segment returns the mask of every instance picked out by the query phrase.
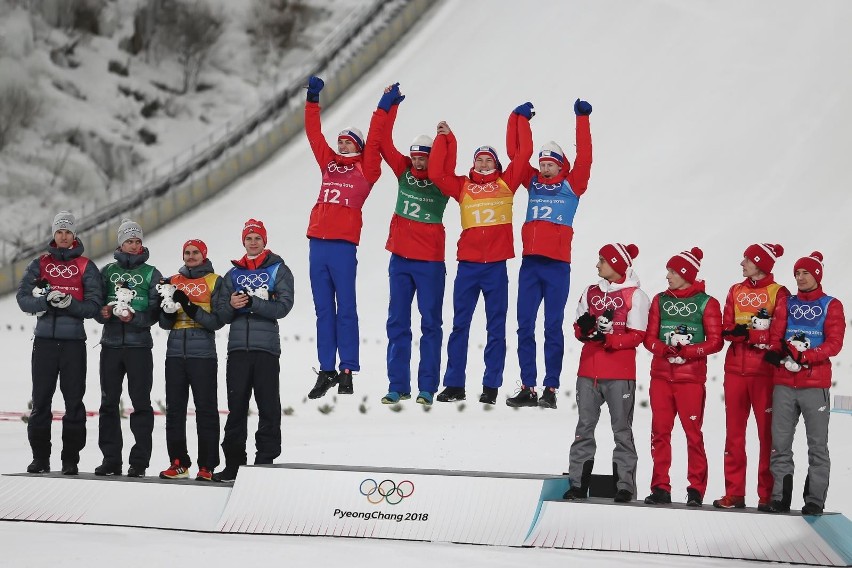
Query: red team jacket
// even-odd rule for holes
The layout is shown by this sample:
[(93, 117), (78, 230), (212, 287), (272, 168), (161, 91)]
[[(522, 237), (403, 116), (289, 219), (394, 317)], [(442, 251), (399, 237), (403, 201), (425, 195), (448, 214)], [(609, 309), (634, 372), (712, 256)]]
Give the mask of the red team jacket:
[[(820, 346), (806, 351), (807, 366), (797, 372), (788, 371), (784, 366), (774, 369), (774, 384), (795, 388), (827, 388), (831, 387), (832, 367), (829, 358), (838, 354), (843, 344), (846, 325), (843, 304), (835, 298), (828, 303), (823, 329), (824, 341)], [(787, 304), (789, 296), (779, 300), (770, 328), (770, 344), (772, 349), (780, 351), (787, 327)], [(814, 301), (826, 295), (819, 286), (816, 290), (809, 292), (798, 292), (795, 296), (804, 301)]]
[[(471, 168), (467, 176), (456, 176), (450, 165), (454, 159), (450, 157), (451, 148), (456, 148), (456, 139), (452, 132), (447, 135), (436, 136), (430, 157), (428, 175), (443, 194), (461, 203), (463, 189), (466, 183), (485, 184), (502, 179), (512, 193), (516, 192), (521, 183), (521, 165), (528, 163), (532, 154), (532, 139), (529, 121), (525, 118), (513, 113), (509, 117), (507, 133), (511, 131), (518, 132), (517, 140), (518, 146), (514, 151), (515, 156), (505, 171), (482, 175)], [(515, 256), (512, 223), (491, 226), (475, 227), (463, 230), (458, 242), (457, 260), (480, 263), (504, 261)]]
[(774, 315), (780, 300), (789, 296), (789, 291), (783, 286), (776, 284), (771, 273), (761, 280), (755, 282), (748, 278), (730, 288), (727, 296), (723, 316), (723, 329), (731, 332), (737, 323), (747, 323), (749, 327), (749, 337), (725, 335), (724, 340), (731, 342), (726, 354), (724, 368), (725, 372), (746, 376), (757, 375), (772, 377), (773, 366), (762, 359), (767, 351), (755, 346), (759, 344), (769, 344), (769, 330), (755, 330), (751, 328), (751, 322), (737, 321), (736, 317), (738, 312), (744, 317), (756, 314), (761, 307), (769, 310), (770, 316)]
[[(385, 248), (392, 253), (408, 259), (428, 261), (445, 261), (445, 229), (443, 223), (424, 223), (405, 218), (394, 213), (391, 220), (388, 239)], [(393, 143), (392, 132), (397, 113), (398, 105), (393, 105), (389, 113), (379, 110), (373, 116), (382, 133), (380, 148), (381, 156), (391, 168), (396, 179), (410, 170), (411, 175), (418, 179), (428, 179), (428, 171), (419, 171), (411, 169), (411, 159), (397, 150)], [(457, 151), (454, 140), (447, 153), (447, 171), (454, 171)]]
[[(577, 376), (599, 380), (636, 380), (636, 347), (642, 344), (648, 320), (649, 300), (647, 296), (639, 287), (639, 281), (630, 269), (622, 282), (614, 283), (603, 280), (597, 284), (590, 286), (581, 294), (574, 321), (586, 312), (596, 318), (609, 308), (614, 311), (612, 333), (605, 334), (605, 342), (588, 341), (583, 344)], [(579, 326), (574, 323), (575, 336), (579, 339), (582, 335)]]
[(721, 334), (722, 328), (722, 317), (719, 302), (710, 296), (705, 306), (702, 318), (703, 329), (705, 336), (705, 341), (683, 346), (679, 355), (687, 361), (682, 364), (669, 363), (667, 355), (668, 345), (659, 337), (661, 324), (660, 300), (671, 299), (675, 302), (689, 298), (705, 292), (705, 283), (700, 280), (685, 290), (667, 290), (658, 294), (652, 299), (649, 314), (647, 332), (643, 344), (653, 355), (650, 374), (652, 379), (661, 379), (671, 382), (680, 382), (705, 383), (707, 372), (707, 356), (719, 352), (723, 345)]
[[(326, 141), (321, 129), (320, 108), (318, 103), (307, 102), (305, 106), (305, 129), (312, 151), (323, 174), (332, 162), (340, 166), (356, 165), (370, 189), (379, 178), (381, 173), (381, 157), (379, 149), (381, 134), (376, 127), (378, 110), (374, 112), (364, 149), (359, 156), (343, 156), (333, 151)], [(311, 212), (307, 237), (312, 238), (348, 241), (358, 245), (362, 226), (362, 213), (360, 207), (349, 207), (339, 203), (317, 202)]]
[[(540, 220), (523, 223), (522, 230), (523, 256), (538, 255), (565, 262), (571, 262), (571, 250), (574, 231), (572, 226), (562, 225)], [(557, 184), (566, 179), (577, 197), (581, 197), (587, 189), (592, 163), (592, 144), (590, 130), (589, 116), (576, 116), (576, 157), (573, 170), (566, 158), (562, 171), (556, 176), (547, 180), (547, 184)], [(522, 184), (528, 189), (534, 176), (539, 175), (539, 171), (526, 161), (518, 164)], [(512, 148), (518, 145), (512, 140), (523, 134), (510, 123), (510, 128), (507, 134), (507, 147)]]

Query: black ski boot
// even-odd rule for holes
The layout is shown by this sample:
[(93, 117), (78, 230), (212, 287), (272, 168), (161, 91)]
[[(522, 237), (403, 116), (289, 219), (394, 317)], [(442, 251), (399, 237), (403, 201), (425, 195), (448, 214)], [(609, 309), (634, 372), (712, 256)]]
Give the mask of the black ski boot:
[(313, 399), (319, 398), (325, 395), (329, 389), (336, 385), (338, 381), (338, 376), (336, 371), (321, 371), (317, 373), (317, 380), (314, 387), (308, 394), (308, 398)]
[(539, 405), (538, 396), (533, 387), (522, 386), (520, 391), (515, 396), (507, 398), (506, 401), (507, 406), (512, 407), (534, 407)]

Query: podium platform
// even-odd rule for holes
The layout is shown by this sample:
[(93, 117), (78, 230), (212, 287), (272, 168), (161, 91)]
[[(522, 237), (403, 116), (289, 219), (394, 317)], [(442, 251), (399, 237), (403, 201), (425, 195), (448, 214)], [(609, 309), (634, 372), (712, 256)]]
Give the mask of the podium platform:
[(649, 506), (639, 502), (620, 504), (597, 498), (571, 502), (560, 499), (569, 486), (566, 476), (305, 464), (288, 464), (242, 467), (233, 486), (226, 484), (141, 478), (15, 474), (0, 476), (0, 520), (95, 524), (208, 532), (283, 535), (327, 536), (445, 542), (501, 546), (593, 550), (752, 560), (823, 566), (852, 566), (852, 522), (840, 513), (830, 513), (817, 517), (804, 517), (799, 514), (771, 515), (751, 509), (721, 510), (710, 507), (692, 508), (683, 505)]

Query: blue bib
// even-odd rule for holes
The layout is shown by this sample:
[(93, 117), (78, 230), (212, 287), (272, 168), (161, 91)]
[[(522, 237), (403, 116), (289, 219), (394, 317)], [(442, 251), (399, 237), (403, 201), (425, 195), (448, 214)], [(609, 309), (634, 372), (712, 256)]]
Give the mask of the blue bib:
[(787, 326), (784, 338), (789, 341), (797, 333), (804, 333), (810, 342), (810, 348), (816, 348), (824, 342), (824, 327), (826, 319), (828, 303), (834, 298), (827, 296), (823, 296), (816, 300), (807, 302), (801, 300), (795, 296), (791, 296), (788, 300), (787, 307)]
[[(260, 288), (268, 288), (269, 299), (273, 299), (275, 295), (275, 279), (280, 263), (276, 263), (263, 268), (252, 270), (236, 267), (231, 272), (231, 278), (233, 286), (235, 292), (243, 291), (250, 292)], [(244, 313), (249, 311), (248, 308), (241, 308), (237, 313)]]
[(566, 179), (556, 184), (539, 183), (538, 176), (534, 176), (529, 187), (529, 197), (525, 222), (538, 221), (545, 221), (560, 225), (571, 226), (579, 203), (579, 197), (574, 193)]

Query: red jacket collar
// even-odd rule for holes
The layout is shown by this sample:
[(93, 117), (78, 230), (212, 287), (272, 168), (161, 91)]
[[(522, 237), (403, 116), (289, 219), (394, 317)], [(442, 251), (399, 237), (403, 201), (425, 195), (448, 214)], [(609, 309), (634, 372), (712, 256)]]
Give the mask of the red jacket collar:
[(768, 273), (764, 278), (754, 281), (748, 278), (745, 279), (743, 283), (746, 286), (753, 288), (761, 288), (766, 287), (774, 283), (774, 277), (772, 273)]
[(705, 291), (705, 282), (702, 280), (696, 280), (690, 287), (680, 290), (674, 290), (670, 289), (666, 290), (666, 293), (672, 296), (679, 298), (683, 298), (692, 296)]
[(264, 249), (260, 255), (253, 259), (248, 258), (248, 255), (244, 255), (241, 259), (232, 261), (233, 264), (242, 268), (249, 270), (255, 270), (262, 267), (270, 252), (268, 249)]
[(502, 174), (501, 170), (497, 170), (489, 174), (485, 175), (475, 171), (472, 167), (469, 172), (469, 177), (474, 183), (481, 184), (491, 182), (499, 178)]
[(799, 299), (803, 301), (811, 301), (816, 300), (820, 298), (825, 295), (820, 285), (815, 289), (809, 292), (797, 291), (796, 296)]

